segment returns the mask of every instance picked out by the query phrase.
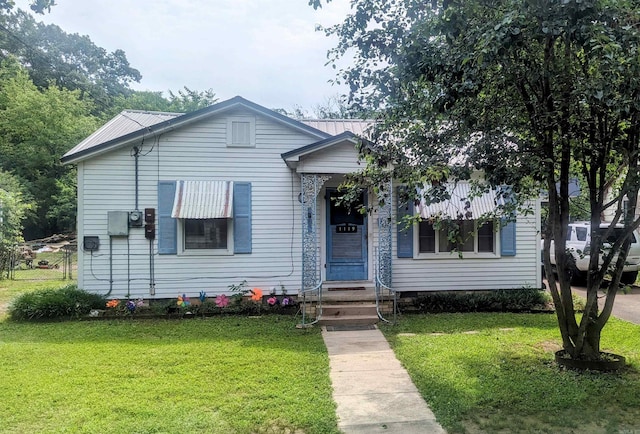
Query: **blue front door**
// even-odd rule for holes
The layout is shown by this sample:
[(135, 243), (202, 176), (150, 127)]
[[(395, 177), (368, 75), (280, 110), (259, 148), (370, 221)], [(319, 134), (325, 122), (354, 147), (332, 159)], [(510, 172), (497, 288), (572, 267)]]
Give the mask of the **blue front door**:
[(326, 198), (327, 202), (327, 253), (326, 280), (333, 281), (364, 280), (368, 279), (367, 257), (367, 214), (361, 214), (358, 209), (362, 205), (366, 205), (366, 197), (364, 192), (359, 200), (354, 203), (350, 207), (337, 204), (335, 199), (341, 195), (335, 189), (327, 188)]

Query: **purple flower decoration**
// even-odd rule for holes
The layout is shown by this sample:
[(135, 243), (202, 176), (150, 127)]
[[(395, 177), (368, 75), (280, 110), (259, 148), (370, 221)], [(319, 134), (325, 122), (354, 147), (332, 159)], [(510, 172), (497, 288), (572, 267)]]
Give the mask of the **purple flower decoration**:
[(136, 308), (136, 304), (134, 301), (130, 300), (126, 302), (126, 308), (132, 313), (134, 312)]
[(220, 294), (222, 295), (218, 295), (215, 300), (216, 306), (222, 308), (226, 307), (229, 303), (229, 298), (224, 294)]
[(285, 306), (290, 305), (291, 303), (291, 299), (288, 297), (284, 297), (281, 302), (282, 305)]

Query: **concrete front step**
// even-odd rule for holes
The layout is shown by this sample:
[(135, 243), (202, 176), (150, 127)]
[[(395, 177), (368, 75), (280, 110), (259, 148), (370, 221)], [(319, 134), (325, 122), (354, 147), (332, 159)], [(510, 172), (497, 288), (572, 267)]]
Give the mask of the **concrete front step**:
[(342, 304), (336, 305), (328, 304), (322, 306), (322, 315), (319, 321), (320, 325), (352, 325), (375, 324), (379, 321), (375, 304)]
[(327, 317), (323, 315), (319, 321), (319, 325), (329, 326), (346, 325), (364, 325), (377, 324), (379, 320), (378, 315), (353, 315), (355, 316), (346, 315), (338, 317)]
[(359, 304), (353, 303), (351, 304), (323, 304), (323, 316), (328, 317), (337, 317), (347, 315), (351, 316), (364, 315), (376, 315), (376, 304)]

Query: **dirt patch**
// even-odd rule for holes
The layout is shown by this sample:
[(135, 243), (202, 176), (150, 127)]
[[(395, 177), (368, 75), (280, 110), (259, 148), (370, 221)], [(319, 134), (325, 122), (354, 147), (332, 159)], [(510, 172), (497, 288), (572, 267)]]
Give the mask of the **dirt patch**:
[(562, 349), (562, 347), (558, 342), (554, 341), (544, 341), (534, 345), (535, 348), (539, 348), (546, 352), (549, 352), (554, 353)]

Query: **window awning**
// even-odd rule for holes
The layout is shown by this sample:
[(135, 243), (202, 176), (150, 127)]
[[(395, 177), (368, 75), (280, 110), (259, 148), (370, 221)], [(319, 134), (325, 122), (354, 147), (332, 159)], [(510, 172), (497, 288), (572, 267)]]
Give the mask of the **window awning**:
[(494, 212), (498, 203), (497, 193), (494, 189), (479, 196), (474, 196), (473, 199), (468, 199), (471, 195), (471, 185), (467, 183), (460, 183), (458, 184), (447, 184), (447, 190), (450, 194), (450, 199), (435, 203), (427, 204), (424, 197), (422, 198), (418, 208), (419, 213), (422, 218), (428, 218), (438, 216), (454, 219), (476, 219), (486, 214)]
[(172, 218), (195, 219), (232, 218), (233, 189), (233, 182), (229, 181), (177, 181), (174, 201), (171, 216)]

